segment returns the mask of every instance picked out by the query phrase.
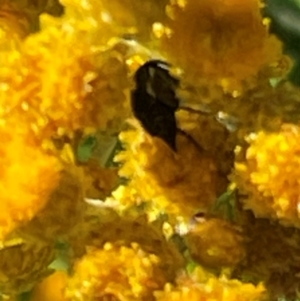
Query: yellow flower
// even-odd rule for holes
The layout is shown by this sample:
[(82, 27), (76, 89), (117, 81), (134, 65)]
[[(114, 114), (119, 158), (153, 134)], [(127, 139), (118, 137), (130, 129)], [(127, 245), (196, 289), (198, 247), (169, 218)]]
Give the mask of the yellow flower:
[(2, 142), (0, 161), (1, 169), (0, 175), (1, 181), (0, 192), (1, 196), (0, 211), (0, 241), (7, 234), (20, 224), (32, 219), (35, 214), (45, 207), (53, 190), (57, 187), (60, 179), (60, 174), (61, 166), (58, 159), (43, 152), (39, 149), (37, 145), (32, 142), (30, 135), (24, 136), (19, 136), (18, 132), (13, 128), (7, 129), (0, 129)]
[[(64, 131), (79, 127), (79, 121), (84, 97), (87, 93), (85, 87), (88, 83), (87, 74), (92, 69), (87, 57), (89, 53), (87, 45), (75, 34), (73, 30), (56, 27), (53, 26), (35, 35), (29, 36), (23, 43), (20, 49), (15, 49), (8, 53), (6, 63), (1, 66), (0, 73), (2, 85), (0, 90), (1, 100), (1, 119), (11, 120), (12, 124), (17, 121), (25, 125), (32, 130), (34, 134), (39, 134), (43, 133), (43, 137), (47, 138), (54, 134), (58, 134), (58, 130)], [(75, 43), (77, 47), (73, 46)]]
[[(114, 49), (109, 53), (108, 39), (112, 37), (105, 28), (99, 14), (97, 19), (95, 15), (96, 7), (91, 10), (85, 10), (83, 1), (82, 6), (76, 14), (67, 6), (68, 13), (64, 17), (56, 19), (47, 15), (41, 15), (42, 30), (34, 35), (30, 35), (20, 43), (5, 53), (5, 58), (0, 67), (0, 106), (0, 121), (9, 124), (21, 123), (35, 135), (39, 140), (49, 138), (55, 135), (61, 136), (65, 134), (71, 135), (74, 131), (86, 127), (96, 127), (102, 130), (109, 128), (118, 129), (119, 125), (128, 114), (129, 107), (124, 90), (129, 84), (123, 55)], [(80, 13), (85, 14), (82, 20)]]
[(185, 70), (186, 76), (191, 78), (190, 83), (196, 84), (202, 78), (206, 78), (206, 85), (213, 81), (220, 85), (226, 90), (232, 91), (241, 87), (241, 81), (246, 80), (256, 75), (264, 67), (277, 62), (282, 55), (280, 42), (275, 37), (268, 34), (268, 27), (264, 25), (260, 10), (261, 6), (260, 0), (246, 0), (242, 1), (234, 0), (204, 0), (200, 1), (196, 0), (179, 1), (172, 1), (168, 9), (170, 17), (169, 27), (170, 33), (164, 35), (162, 39), (162, 47), (172, 61)]
[(155, 255), (146, 253), (136, 244), (132, 244), (131, 247), (120, 246), (108, 243), (101, 249), (89, 248), (87, 254), (80, 260), (76, 264), (74, 270), (74, 276), (68, 282), (66, 293), (67, 300), (91, 300), (109, 298), (120, 300), (147, 300), (151, 299), (153, 290), (162, 288), (165, 282), (164, 272), (158, 268), (159, 258)]
[(173, 242), (166, 240), (162, 230), (162, 224), (158, 222), (150, 223), (145, 215), (139, 215), (135, 212), (123, 212), (124, 216), (120, 216), (113, 211), (109, 213), (105, 211), (99, 216), (94, 214), (92, 220), (86, 220), (84, 225), (80, 227), (81, 230), (71, 242), (76, 257), (82, 256), (85, 250), (85, 246), (93, 246), (102, 249), (106, 242), (110, 242), (114, 244), (122, 243), (125, 246), (129, 246), (134, 242), (138, 243), (139, 245), (145, 252), (153, 254), (159, 258), (160, 260), (157, 266), (164, 271), (164, 277), (169, 281), (173, 281), (177, 272), (184, 266), (185, 260), (178, 250), (176, 246)]
[(157, 301), (196, 301), (200, 300), (207, 301), (215, 300), (222, 301), (251, 301), (266, 300), (266, 292), (264, 287), (261, 283), (257, 286), (247, 283), (243, 283), (237, 280), (230, 280), (223, 276), (219, 278), (209, 274), (198, 267), (190, 276), (182, 275), (177, 281), (177, 286), (173, 286), (169, 284), (166, 285), (164, 291), (154, 293)]
[[(216, 198), (218, 182), (217, 181), (218, 177), (215, 164), (210, 156), (200, 151), (191, 140), (182, 135), (177, 136), (178, 153), (174, 153), (163, 141), (155, 137), (151, 137), (140, 128), (120, 133), (120, 139), (126, 145), (126, 150), (117, 155), (116, 161), (124, 163), (119, 172), (120, 176), (130, 179), (129, 186), (133, 188), (133, 193), (139, 195), (142, 200), (151, 201), (159, 208), (170, 214), (182, 216), (188, 218), (200, 208), (207, 208), (213, 203)], [(122, 204), (122, 196), (120, 200)]]
[(268, 133), (261, 131), (256, 134), (252, 134), (247, 137), (249, 144), (244, 159), (242, 150), (238, 155), (242, 158), (237, 158), (233, 180), (236, 182), (241, 193), (248, 195), (244, 202), (244, 207), (253, 211), (256, 216), (277, 219), (282, 223), (299, 227), (299, 208), (300, 186), (298, 180), (300, 176), (300, 160), (299, 155), (300, 149), (299, 145), (300, 131), (299, 126), (288, 124), (284, 124), (279, 133)]

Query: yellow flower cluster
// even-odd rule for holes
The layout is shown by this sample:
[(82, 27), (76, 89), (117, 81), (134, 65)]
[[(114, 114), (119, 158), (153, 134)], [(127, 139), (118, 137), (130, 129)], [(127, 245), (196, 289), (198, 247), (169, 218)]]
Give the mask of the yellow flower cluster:
[[(84, 294), (90, 300), (97, 298), (101, 300), (130, 300), (135, 300), (134, 293), (139, 296), (137, 300), (200, 300), (218, 300), (223, 301), (230, 300), (245, 300), (249, 301), (268, 300), (265, 288), (261, 283), (256, 286), (249, 284), (245, 284), (236, 280), (230, 280), (223, 276), (218, 278), (199, 267), (194, 270), (190, 275), (184, 273), (177, 277), (176, 285), (172, 285), (168, 283), (164, 286), (164, 290), (157, 290), (160, 278), (152, 279), (147, 278), (144, 287), (140, 287), (135, 281), (138, 278), (145, 279), (144, 270), (155, 270), (156, 258), (143, 252), (136, 244), (130, 248), (118, 247), (113, 247), (108, 243), (105, 248), (101, 251), (89, 250), (88, 254), (76, 265), (76, 270), (84, 280), (85, 278), (90, 280), (85, 282), (80, 282), (79, 274), (74, 275), (68, 279), (65, 273), (60, 271), (49, 277), (35, 288), (32, 301), (41, 301), (42, 297), (53, 301), (74, 300), (82, 300)], [(98, 264), (102, 261), (110, 257), (118, 249), (118, 254), (123, 257), (112, 263), (109, 260), (108, 269), (97, 269)], [(124, 255), (128, 258), (134, 259), (133, 264), (136, 268), (134, 271), (128, 264), (117, 265), (121, 262)], [(51, 289), (54, 287), (60, 287), (60, 293), (55, 295)], [(126, 289), (132, 285), (137, 285), (136, 288), (129, 291)], [(106, 287), (101, 289), (103, 283), (107, 283)], [(151, 278), (151, 273), (146, 275)], [(102, 252), (102, 259), (99, 257)], [(140, 253), (135, 253), (138, 249)], [(44, 294), (41, 293), (43, 288)], [(118, 284), (115, 280), (119, 280)]]
[[(108, 51), (107, 43), (113, 33), (107, 29), (112, 28), (102, 20), (91, 15), (89, 20), (80, 20), (77, 15), (82, 7), (76, 8), (75, 1), (68, 8), (65, 16), (59, 20), (47, 15), (41, 15), (41, 21), (42, 31), (34, 35), (30, 35), (20, 44), (5, 52), (5, 60), (1, 59), (0, 76), (1, 84), (0, 89), (1, 105), (0, 116), (1, 122), (9, 126), (17, 122), (25, 125), (39, 140), (49, 138), (55, 135), (61, 136), (65, 134), (71, 135), (75, 130), (90, 126), (97, 127), (103, 130), (110, 126), (116, 116), (124, 118), (128, 112), (128, 107), (125, 103), (125, 95), (122, 90), (128, 86), (126, 71), (121, 55), (115, 51), (109, 56), (104, 53)], [(95, 1), (87, 10), (90, 14), (101, 10), (101, 4)], [(112, 76), (122, 79), (117, 83), (110, 80)], [(117, 111), (116, 107), (109, 105), (113, 102), (119, 106)], [(115, 68), (110, 68), (111, 64)]]
[[(114, 244), (119, 244), (121, 241), (124, 246), (130, 246), (132, 242), (136, 242), (145, 252), (156, 255), (160, 260), (158, 267), (165, 271), (165, 277), (168, 281), (172, 281), (175, 277), (177, 272), (185, 266), (185, 259), (173, 242), (166, 239), (162, 230), (162, 223), (157, 221), (150, 223), (145, 214), (140, 215), (136, 212), (125, 211), (124, 216), (120, 216), (114, 211), (110, 211), (108, 212), (104, 210), (104, 212), (91, 214), (92, 222), (87, 218), (83, 226), (81, 225), (82, 232), (79, 237), (74, 238), (71, 242), (73, 244), (73, 248), (76, 257), (82, 256), (85, 252), (85, 246), (92, 246), (102, 249), (106, 242), (110, 242)], [(95, 221), (95, 217), (100, 219)]]
[[(74, 162), (70, 166), (61, 165), (59, 155), (51, 139), (67, 135), (72, 138), (75, 131), (91, 126), (104, 130), (109, 126), (111, 131), (117, 130), (128, 112), (129, 107), (122, 89), (128, 86), (126, 70), (121, 54), (114, 50), (111, 55), (105, 54), (108, 50), (107, 43), (112, 34), (113, 27), (97, 17), (79, 21), (78, 14), (84, 7), (83, 2), (76, 8), (75, 2), (69, 6), (64, 17), (56, 19), (47, 15), (41, 15), (41, 32), (29, 35), (29, 29), (22, 29), (22, 20), (19, 16), (20, 10), (26, 4), (5, 2), (0, 8), (3, 15), (0, 39), (0, 82), (0, 113), (1, 135), (3, 139), (2, 154), (2, 196), (0, 220), (0, 240), (18, 225), (33, 218), (47, 203), (51, 194), (59, 183), (61, 169), (69, 169)], [(64, 220), (56, 214), (72, 210), (77, 212), (77, 205), (72, 209), (59, 199), (59, 203), (64, 210), (59, 211), (59, 206), (48, 205), (54, 210), (46, 209), (47, 218), (36, 218), (44, 223), (57, 219)], [(73, 194), (74, 200), (82, 199), (81, 188), (77, 189), (81, 180), (75, 178)], [(87, 10), (94, 13), (102, 7), (96, 0)], [(62, 196), (66, 185), (61, 183), (58, 194), (65, 200), (71, 198)], [(121, 78), (117, 83), (111, 81), (111, 77)], [(115, 101), (116, 106), (108, 105)], [(28, 15), (24, 9), (25, 19)], [(11, 42), (7, 44), (8, 35)], [(79, 216), (75, 213), (74, 220)], [(114, 65), (113, 69), (108, 66)]]
[(218, 278), (203, 272), (201, 269), (196, 269), (191, 276), (184, 276), (177, 280), (177, 286), (166, 285), (164, 291), (156, 293), (156, 301), (194, 301), (199, 300), (208, 301), (212, 300), (225, 301), (250, 301), (267, 300), (266, 292), (264, 286), (261, 284), (255, 286), (251, 284), (245, 284), (236, 280), (228, 280), (225, 276)]
[(88, 249), (88, 253), (84, 257), (80, 259), (75, 266), (75, 274), (68, 282), (66, 290), (66, 296), (67, 300), (77, 301), (84, 300), (96, 300), (94, 299), (104, 300), (108, 298), (119, 300), (151, 300), (152, 291), (162, 288), (165, 282), (164, 271), (158, 268), (159, 258), (156, 256), (145, 252), (135, 243), (131, 247), (119, 246), (108, 243), (101, 249)]
[(162, 48), (171, 59), (175, 63), (184, 69), (193, 83), (198, 82), (200, 78), (204, 78), (207, 85), (213, 80), (226, 90), (233, 91), (241, 88), (242, 81), (252, 79), (262, 68), (272, 64), (277, 64), (282, 56), (281, 43), (275, 36), (269, 35), (267, 26), (261, 15), (262, 2), (258, 0), (246, 0), (242, 1), (234, 0), (207, 0), (201, 1), (193, 0), (181, 1), (172, 1), (168, 8), (170, 19), (162, 39)]
[[(13, 300), (20, 293), (29, 293), (33, 286), (49, 274), (49, 266), (72, 271), (72, 275), (57, 272), (35, 287), (30, 301), (154, 300), (263, 301), (270, 294), (273, 299), (281, 295), (294, 296), (298, 288), (297, 279), (300, 266), (298, 252), (300, 238), (299, 221), (299, 146), (300, 131), (297, 113), (300, 90), (287, 83), (270, 84), (286, 76), (290, 61), (282, 54), (281, 43), (269, 31), (269, 22), (261, 14), (263, 3), (258, 0), (143, 0), (70, 0), (10, 1), (0, 2), (0, 135), (2, 139), (0, 181), (0, 291)], [(176, 111), (177, 131), (175, 152), (160, 138), (151, 136), (132, 118), (129, 97), (133, 85), (132, 73), (150, 57), (163, 57), (172, 64), (181, 84), (176, 92), (181, 105), (192, 104), (193, 108)], [(237, 194), (227, 199), (228, 176), (234, 163), (234, 149), (238, 144), (231, 188), (237, 188)], [(237, 217), (229, 221), (216, 209), (233, 205)], [(215, 276), (224, 268), (230, 268), (231, 278)], [(153, 75), (150, 71), (146, 93), (153, 95), (151, 80)], [(83, 142), (92, 133), (95, 143), (91, 146)], [(195, 223), (194, 215), (200, 211), (206, 216)], [(100, 137), (113, 137), (109, 148)], [(186, 272), (192, 265), (198, 265), (190, 275)], [(270, 219), (282, 223), (271, 228)], [(48, 288), (56, 283), (51, 296)], [(210, 273), (202, 267), (213, 270), (215, 274)], [(248, 145), (243, 141), (246, 133)], [(290, 123), (281, 126), (282, 120)], [(266, 133), (265, 128), (274, 130)]]
[[(235, 165), (234, 180), (242, 193), (247, 195), (244, 201), (245, 208), (252, 210), (256, 216), (277, 219), (284, 224), (300, 227), (299, 212), (299, 199), (300, 193), (299, 178), (300, 162), (299, 153), (300, 149), (299, 145), (300, 129), (297, 125), (283, 124), (279, 133), (267, 133), (262, 131), (255, 134), (249, 135), (247, 139), (249, 146), (245, 152), (245, 158), (238, 158)], [(241, 149), (240, 156), (243, 156)]]

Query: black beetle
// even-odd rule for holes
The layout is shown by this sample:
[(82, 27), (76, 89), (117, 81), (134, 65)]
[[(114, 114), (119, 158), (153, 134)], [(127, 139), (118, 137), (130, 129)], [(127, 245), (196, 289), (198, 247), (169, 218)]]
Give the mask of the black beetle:
[(143, 127), (150, 135), (159, 137), (165, 141), (175, 152), (176, 150), (176, 137), (177, 127), (175, 113), (179, 106), (179, 100), (176, 95), (176, 89), (179, 85), (179, 80), (169, 73), (170, 65), (162, 60), (150, 60), (140, 67), (136, 72), (134, 78), (136, 83), (136, 87), (131, 94), (131, 104), (134, 116), (140, 121)]

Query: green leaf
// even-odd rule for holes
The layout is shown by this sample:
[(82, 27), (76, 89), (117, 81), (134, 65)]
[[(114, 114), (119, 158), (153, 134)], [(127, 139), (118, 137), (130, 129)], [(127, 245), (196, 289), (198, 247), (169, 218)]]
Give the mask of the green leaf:
[(228, 190), (221, 195), (216, 201), (211, 211), (212, 213), (217, 215), (228, 220), (232, 221), (236, 220), (236, 213), (237, 215), (236, 206), (236, 191), (235, 189), (233, 190)]

